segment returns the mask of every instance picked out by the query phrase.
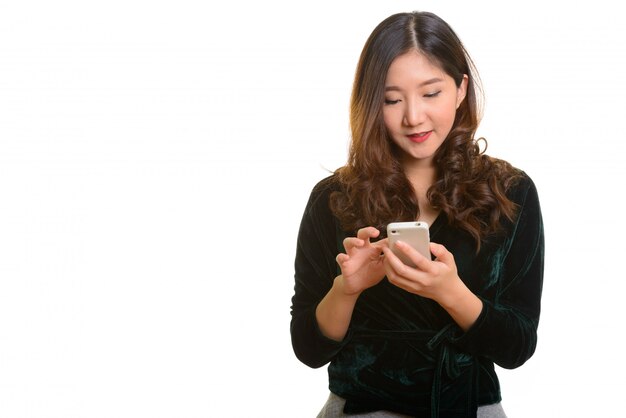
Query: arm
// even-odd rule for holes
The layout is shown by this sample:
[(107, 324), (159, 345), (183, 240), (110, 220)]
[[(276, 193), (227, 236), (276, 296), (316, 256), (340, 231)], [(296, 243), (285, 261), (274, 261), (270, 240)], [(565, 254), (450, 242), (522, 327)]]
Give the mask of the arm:
[(472, 327), (465, 333), (457, 335), (452, 342), (465, 351), (488, 358), (504, 368), (514, 368), (521, 365), (533, 355), (536, 346), (543, 278), (544, 252), (544, 238), (542, 217), (537, 192), (533, 183), (528, 179), (523, 197), (518, 201), (520, 211), (503, 261), (492, 267), (497, 270), (499, 287), (495, 297), (487, 299), (482, 296), (483, 309)]
[(452, 343), (469, 353), (485, 357), (506, 368), (514, 368), (524, 363), (534, 352), (536, 345), (543, 275), (543, 226), (537, 193), (532, 180), (528, 179), (519, 187), (516, 201), (521, 207), (515, 224), (511, 226), (511, 234), (500, 250), (500, 254), (492, 260), (492, 269), (498, 281), (497, 291), (487, 297), (474, 294), (458, 276), (454, 257), (441, 245), (431, 243), (431, 251), (436, 257), (435, 261), (428, 260), (407, 245), (398, 245), (416, 264), (415, 270), (403, 264), (391, 251), (385, 250), (387, 275), (391, 283), (410, 292), (435, 300), (445, 309), (459, 327), (450, 338)]
[(467, 331), (475, 322), (483, 309), (483, 303), (465, 284), (458, 275), (453, 255), (442, 245), (431, 243), (429, 248), (436, 258), (433, 262), (426, 258), (408, 244), (398, 241), (395, 245), (415, 263), (415, 268), (406, 265), (389, 249), (384, 251), (386, 258), (386, 274), (391, 283), (409, 292), (434, 300), (443, 307), (462, 330)]
[(387, 239), (372, 244), (369, 239), (378, 237), (379, 231), (371, 226), (359, 230), (356, 237), (349, 237), (344, 239), (343, 243), (346, 253), (341, 253), (337, 255), (336, 259), (341, 269), (342, 274), (335, 279), (333, 286), (316, 308), (316, 317), (322, 333), (328, 337), (340, 342), (346, 335), (351, 320), (354, 307), (360, 294), (366, 289), (379, 283), (383, 278), (385, 273), (381, 254), (382, 248), (386, 247)]
[[(295, 273), (295, 293), (292, 299), (292, 320), (291, 327), (292, 343), (295, 353), (300, 360), (311, 367), (318, 367), (330, 361), (341, 348), (345, 342), (355, 305), (362, 291), (380, 282), (384, 276), (384, 268), (381, 256), (381, 252), (387, 241), (370, 242), (370, 238), (376, 238), (380, 232), (372, 227), (360, 229), (355, 237), (349, 237), (342, 240), (346, 253), (337, 254), (337, 231), (334, 218), (328, 207), (328, 196), (316, 198), (312, 194), (301, 223), (296, 254)], [(335, 278), (337, 270), (335, 259), (341, 269), (341, 274)]]
[(315, 312), (318, 325), (322, 334), (331, 339), (337, 341), (342, 341), (346, 335), (349, 327), (355, 305), (359, 295), (357, 294), (346, 294), (343, 277), (341, 274), (334, 280), (332, 288), (330, 290), (318, 305)]
[(337, 270), (335, 259), (337, 252), (336, 228), (329, 209), (327, 209), (327, 193), (323, 193), (322, 186), (316, 186), (308, 202), (303, 215), (298, 235), (295, 262), (295, 282), (291, 310), (291, 337), (293, 350), (299, 360), (311, 367), (320, 367), (329, 362), (344, 345), (325, 336), (320, 329), (316, 317), (316, 307), (330, 290), (337, 275)]

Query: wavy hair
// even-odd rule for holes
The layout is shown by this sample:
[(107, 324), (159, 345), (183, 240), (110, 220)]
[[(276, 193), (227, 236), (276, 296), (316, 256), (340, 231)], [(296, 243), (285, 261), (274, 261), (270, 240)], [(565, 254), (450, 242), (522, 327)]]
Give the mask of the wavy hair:
[[(367, 40), (357, 66), (350, 104), (350, 124), (352, 137), (347, 164), (334, 172), (342, 188), (331, 195), (331, 208), (345, 230), (353, 231), (365, 226), (371, 225), (383, 230), (388, 222), (416, 220), (419, 216), (419, 208), (415, 192), (401, 165), (400, 150), (391, 139), (384, 124), (382, 113), (385, 81), (388, 69), (395, 58), (411, 50), (417, 50), (442, 68), (460, 86), (464, 75), (469, 76), (466, 97), (458, 108), (451, 131), (435, 154), (436, 180), (426, 193), (432, 207), (444, 213), (450, 223), (468, 232), (475, 239), (477, 252), (483, 238), (500, 230), (503, 217), (512, 220), (517, 206), (507, 198), (506, 193), (521, 173), (506, 162), (485, 155), (486, 140), (474, 138), (481, 117), (482, 94), (476, 69), (462, 43), (449, 25), (435, 14), (423, 12), (393, 14), (378, 25)], [(485, 141), (485, 150), (479, 147), (479, 140)]]

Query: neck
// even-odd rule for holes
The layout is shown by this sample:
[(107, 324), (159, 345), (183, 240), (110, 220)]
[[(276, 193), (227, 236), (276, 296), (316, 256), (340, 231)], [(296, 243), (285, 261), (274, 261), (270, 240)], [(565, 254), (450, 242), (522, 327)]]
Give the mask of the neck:
[(414, 164), (410, 165), (405, 165), (404, 170), (407, 177), (415, 190), (419, 202), (425, 199), (428, 190), (436, 180), (436, 170), (434, 166), (430, 164)]
[(404, 170), (406, 175), (413, 187), (418, 202), (419, 210), (418, 220), (426, 222), (430, 225), (434, 222), (439, 212), (432, 207), (427, 197), (427, 193), (429, 189), (434, 183), (436, 179), (436, 170), (434, 166), (431, 162), (421, 161), (420, 162), (411, 164), (404, 164)]

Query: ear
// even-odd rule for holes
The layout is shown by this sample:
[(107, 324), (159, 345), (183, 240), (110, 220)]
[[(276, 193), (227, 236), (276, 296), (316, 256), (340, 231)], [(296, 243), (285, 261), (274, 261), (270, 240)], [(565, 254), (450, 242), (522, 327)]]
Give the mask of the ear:
[(459, 87), (457, 87), (457, 92), (456, 109), (458, 109), (460, 105), (466, 97), (468, 81), (468, 77), (465, 73)]

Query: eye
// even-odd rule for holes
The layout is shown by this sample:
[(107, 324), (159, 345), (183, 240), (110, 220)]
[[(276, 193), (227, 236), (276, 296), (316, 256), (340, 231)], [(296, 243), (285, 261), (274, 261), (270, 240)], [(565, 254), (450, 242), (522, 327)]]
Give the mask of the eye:
[(385, 99), (385, 105), (392, 105), (396, 104), (400, 102), (400, 100), (389, 100)]
[(431, 93), (424, 95), (424, 97), (429, 98), (433, 98), (438, 96), (441, 92), (442, 91), (436, 91), (438, 92)]

